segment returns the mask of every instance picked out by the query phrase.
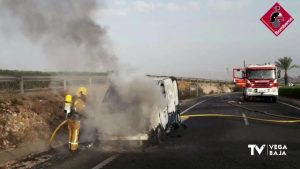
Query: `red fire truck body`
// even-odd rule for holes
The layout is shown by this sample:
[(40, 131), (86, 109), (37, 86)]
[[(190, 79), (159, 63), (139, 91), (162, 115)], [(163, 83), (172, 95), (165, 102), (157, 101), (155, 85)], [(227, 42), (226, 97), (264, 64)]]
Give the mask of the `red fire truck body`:
[(260, 97), (269, 98), (272, 102), (276, 102), (278, 95), (278, 78), (280, 78), (280, 72), (275, 65), (267, 64), (265, 65), (248, 65), (244, 68), (239, 68), (233, 69), (233, 80), (236, 85), (242, 87), (243, 89), (243, 96), (245, 101), (252, 99), (254, 97)]

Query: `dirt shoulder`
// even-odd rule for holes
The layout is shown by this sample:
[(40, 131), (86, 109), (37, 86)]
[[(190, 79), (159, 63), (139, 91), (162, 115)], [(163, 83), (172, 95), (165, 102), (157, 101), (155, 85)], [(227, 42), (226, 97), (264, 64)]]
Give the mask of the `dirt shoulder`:
[[(64, 93), (60, 92), (52, 92), (34, 92), (21, 94), (17, 93), (6, 93), (0, 95), (0, 151), (12, 150), (20, 146), (28, 143), (39, 142), (46, 142), (49, 138), (51, 132), (58, 124), (64, 120), (63, 105)], [(40, 149), (37, 146), (36, 149)]]

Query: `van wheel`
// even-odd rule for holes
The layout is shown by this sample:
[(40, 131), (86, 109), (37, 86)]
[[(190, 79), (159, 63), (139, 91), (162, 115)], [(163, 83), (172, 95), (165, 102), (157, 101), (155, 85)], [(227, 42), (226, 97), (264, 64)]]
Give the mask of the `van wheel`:
[(156, 131), (155, 131), (152, 129), (151, 129), (148, 135), (148, 140), (144, 143), (147, 145), (151, 146), (152, 145), (156, 145), (157, 143)]
[(164, 130), (161, 126), (158, 126), (156, 129), (156, 133), (155, 131), (156, 134), (157, 144), (160, 144), (165, 141), (166, 137), (166, 134)]
[(176, 115), (176, 119), (174, 125), (173, 123), (173, 128), (176, 129), (178, 129), (181, 123), (181, 119), (180, 112), (177, 112)]
[(176, 121), (179, 125), (181, 123), (181, 119), (180, 112), (177, 113), (177, 117), (176, 120), (178, 121)]

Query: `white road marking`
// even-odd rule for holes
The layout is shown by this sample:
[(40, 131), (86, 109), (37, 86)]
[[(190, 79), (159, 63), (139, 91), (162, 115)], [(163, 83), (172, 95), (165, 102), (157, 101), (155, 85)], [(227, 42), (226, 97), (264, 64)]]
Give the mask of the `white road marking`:
[(116, 154), (112, 156), (103, 161), (92, 168), (93, 169), (101, 169), (102, 168), (114, 160), (120, 156), (120, 154)]
[(244, 121), (245, 125), (248, 126), (249, 126), (249, 123), (247, 118), (245, 114), (243, 112), (242, 114)]
[(279, 101), (279, 103), (283, 104), (290, 107), (294, 108), (298, 110), (300, 110), (300, 108), (295, 106), (291, 105), (290, 104)]
[(181, 115), (185, 113), (196, 106), (210, 99), (205, 99), (207, 100), (204, 100), (195, 104), (192, 106), (181, 112), (180, 115)]

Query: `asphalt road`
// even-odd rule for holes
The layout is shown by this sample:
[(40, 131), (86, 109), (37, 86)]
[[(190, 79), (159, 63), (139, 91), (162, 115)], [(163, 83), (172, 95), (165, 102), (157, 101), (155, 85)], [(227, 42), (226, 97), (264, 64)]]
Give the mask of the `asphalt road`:
[[(92, 149), (82, 150), (75, 154), (71, 154), (65, 150), (60, 150), (52, 153), (50, 160), (35, 167), (36, 168), (67, 168), (90, 169), (94, 168), (117, 169), (148, 169), (152, 168), (165, 169), (185, 169), (189, 168), (218, 169), (279, 169), (300, 168), (300, 123), (278, 123), (258, 121), (243, 118), (215, 117), (188, 117), (183, 123), (188, 126), (186, 129), (180, 128), (169, 135), (166, 140), (162, 145), (149, 147), (142, 151), (139, 147), (128, 148), (127, 144), (121, 144), (101, 146)], [(182, 106), (182, 110), (186, 110), (183, 115), (189, 115), (208, 114), (215, 113), (265, 119), (274, 119), (281, 120), (281, 118), (247, 110), (228, 104), (230, 102), (252, 109), (261, 110), (278, 115), (286, 115), (300, 118), (300, 111), (296, 109), (280, 103), (267, 103), (262, 101), (244, 102), (240, 102), (240, 94), (231, 94), (227, 95), (205, 97), (194, 100), (185, 101)], [(271, 150), (280, 153), (285, 152), (286, 156), (271, 156), (266, 147), (270, 151), (269, 145), (285, 145), (287, 149), (282, 150)], [(256, 144), (259, 148), (264, 144), (266, 145), (261, 154), (254, 150), (255, 155), (251, 156), (248, 144)]]

